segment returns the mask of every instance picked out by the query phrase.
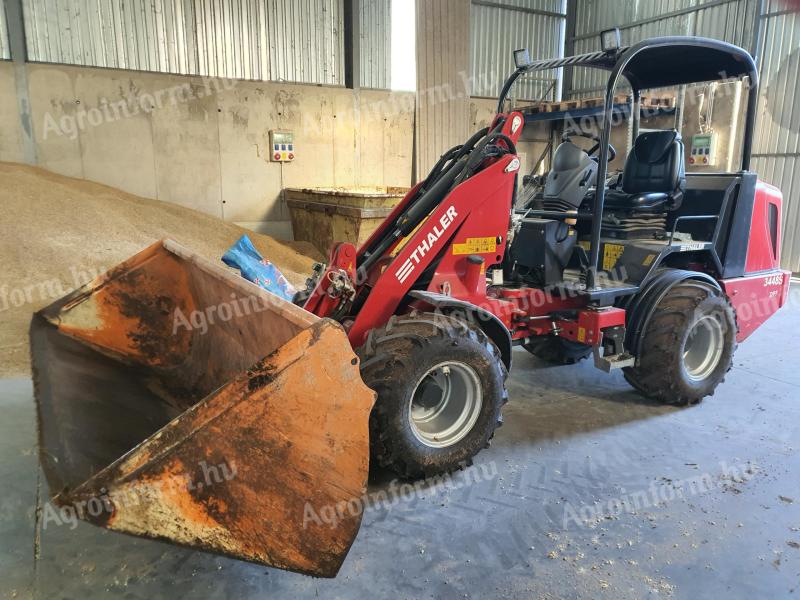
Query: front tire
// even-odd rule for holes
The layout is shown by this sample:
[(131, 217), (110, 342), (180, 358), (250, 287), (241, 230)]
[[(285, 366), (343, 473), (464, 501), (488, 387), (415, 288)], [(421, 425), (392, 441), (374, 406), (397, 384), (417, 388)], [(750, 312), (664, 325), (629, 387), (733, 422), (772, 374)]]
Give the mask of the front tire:
[(370, 417), (370, 443), (372, 458), (381, 466), (390, 468), (404, 477), (416, 478), (451, 472), (471, 463), (472, 457), (488, 445), (497, 427), (502, 423), (501, 407), (508, 400), (505, 385), (507, 372), (497, 348), (481, 329), (451, 316), (429, 313), (416, 313), (411, 315), (393, 316), (385, 326), (371, 331), (364, 345), (355, 351), (361, 360), (361, 374), (365, 384), (377, 392), (377, 400)]
[(656, 307), (642, 335), (636, 366), (624, 369), (625, 378), (632, 386), (645, 395), (662, 402), (680, 404), (692, 404), (713, 393), (731, 367), (737, 329), (734, 311), (720, 290), (704, 282), (688, 280), (678, 284), (668, 292)]

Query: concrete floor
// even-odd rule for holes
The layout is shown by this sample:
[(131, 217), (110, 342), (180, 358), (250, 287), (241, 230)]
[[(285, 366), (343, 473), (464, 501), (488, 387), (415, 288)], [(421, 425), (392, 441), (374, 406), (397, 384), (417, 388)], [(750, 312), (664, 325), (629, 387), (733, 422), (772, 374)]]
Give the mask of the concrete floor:
[[(453, 478), (453, 489), (427, 491), (384, 508), (368, 508), (361, 531), (337, 579), (320, 580), (100, 530), (89, 525), (51, 526), (37, 533), (34, 524), (38, 477), (31, 385), (28, 380), (0, 381), (0, 472), (4, 486), (0, 499), (0, 591), (4, 597), (68, 598), (113, 597), (136, 598), (216, 597), (331, 598), (622, 598), (663, 597), (790, 598), (800, 585), (800, 376), (796, 336), (800, 328), (800, 305), (784, 309), (736, 351), (735, 367), (714, 397), (688, 410), (648, 403), (631, 391), (619, 374), (605, 375), (586, 362), (575, 367), (548, 367), (517, 350), (504, 424), (490, 450), (480, 453), (470, 479), (463, 473)], [(392, 475), (377, 473), (372, 489), (385, 488)]]

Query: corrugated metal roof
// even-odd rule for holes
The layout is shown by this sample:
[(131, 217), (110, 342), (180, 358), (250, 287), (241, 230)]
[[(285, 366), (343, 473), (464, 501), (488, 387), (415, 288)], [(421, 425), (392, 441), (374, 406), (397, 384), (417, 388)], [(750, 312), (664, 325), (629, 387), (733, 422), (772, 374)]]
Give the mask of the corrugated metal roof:
[[(563, 56), (565, 17), (535, 13), (528, 10), (565, 14), (566, 10), (566, 0), (508, 0), (485, 2), (473, 1), (471, 8), (471, 56), (470, 67), (471, 95), (493, 97), (498, 95), (504, 81), (514, 68), (513, 50), (528, 47), (532, 59), (545, 59)], [(514, 92), (518, 98), (539, 99), (556, 79), (554, 90), (558, 94), (562, 75), (560, 71), (540, 72), (520, 80), (515, 87)], [(555, 98), (552, 92), (547, 95), (547, 99)]]
[(468, 98), (464, 91), (462, 74), (468, 70), (469, 22), (470, 5), (462, 0), (439, 0), (432, 2), (425, 0), (416, 0), (417, 110), (416, 164), (417, 178), (424, 178), (442, 153), (454, 146), (463, 143), (470, 133), (468, 129)]
[(762, 42), (759, 54), (759, 64), (761, 76), (761, 88), (759, 114), (761, 121), (756, 133), (754, 143), (754, 153), (800, 153), (800, 137), (798, 130), (800, 123), (800, 107), (797, 107), (798, 85), (800, 74), (800, 14), (786, 14), (780, 16), (765, 18), (762, 27)]
[(5, 14), (5, 9), (4, 0), (0, 0), (0, 59), (7, 60), (11, 58), (10, 51), (7, 24)]
[(23, 0), (29, 60), (36, 61), (175, 73), (261, 80), (282, 80), (336, 85), (343, 83), (343, 0)]
[[(360, 87), (383, 89), (390, 89), (391, 59), (391, 0), (361, 0), (360, 21)], [(409, 48), (409, 57), (413, 57), (413, 48)]]
[(785, 11), (785, 2), (765, 2), (761, 44), (758, 55), (761, 77), (761, 83), (758, 116), (759, 120), (755, 135), (753, 167), (762, 179), (780, 188), (784, 197), (782, 259), (783, 265), (795, 272), (800, 272), (800, 109), (797, 105), (797, 99), (800, 94), (800, 13), (768, 15)]
[[(577, 3), (575, 53), (584, 53), (600, 49), (599, 31), (620, 26), (623, 45), (629, 45), (646, 38), (669, 35), (693, 35), (724, 40), (749, 49), (752, 45), (754, 16), (758, 4), (750, 0), (708, 0), (698, 3), (693, 0), (667, 0), (656, 2), (642, 2), (635, 0), (588, 0)], [(571, 97), (596, 96), (605, 89), (606, 77), (595, 70), (585, 69), (576, 69), (573, 78)]]
[(800, 206), (798, 200), (800, 193), (800, 156), (776, 156), (772, 157), (754, 157), (750, 167), (759, 174), (759, 178), (779, 188), (783, 196), (782, 237), (781, 262), (783, 267), (795, 272), (800, 272)]

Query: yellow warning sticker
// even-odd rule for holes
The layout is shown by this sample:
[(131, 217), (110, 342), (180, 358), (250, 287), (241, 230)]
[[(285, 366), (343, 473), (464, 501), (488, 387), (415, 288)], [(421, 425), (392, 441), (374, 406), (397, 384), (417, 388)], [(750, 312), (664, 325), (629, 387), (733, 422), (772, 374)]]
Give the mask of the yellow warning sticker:
[(496, 252), (496, 237), (480, 237), (478, 238), (467, 238), (464, 243), (453, 244), (453, 254), (456, 255), (472, 254), (491, 253)]
[(586, 330), (583, 326), (578, 328), (578, 333), (577, 337), (579, 342), (585, 342), (586, 336)]
[(658, 254), (648, 254), (642, 262), (643, 266), (650, 266), (657, 255)]
[(602, 270), (607, 270), (612, 269), (615, 265), (624, 251), (624, 246), (618, 244), (604, 243), (603, 260)]

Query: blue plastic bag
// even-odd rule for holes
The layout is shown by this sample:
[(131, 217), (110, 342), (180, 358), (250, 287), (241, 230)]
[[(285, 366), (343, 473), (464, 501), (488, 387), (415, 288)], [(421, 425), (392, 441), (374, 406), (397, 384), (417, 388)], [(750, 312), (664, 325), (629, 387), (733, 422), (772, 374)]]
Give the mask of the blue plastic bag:
[(264, 289), (286, 300), (291, 301), (296, 293), (295, 289), (286, 279), (277, 267), (268, 260), (261, 256), (247, 235), (243, 235), (234, 245), (230, 247), (222, 257), (222, 261), (229, 266), (238, 269), (243, 277)]

